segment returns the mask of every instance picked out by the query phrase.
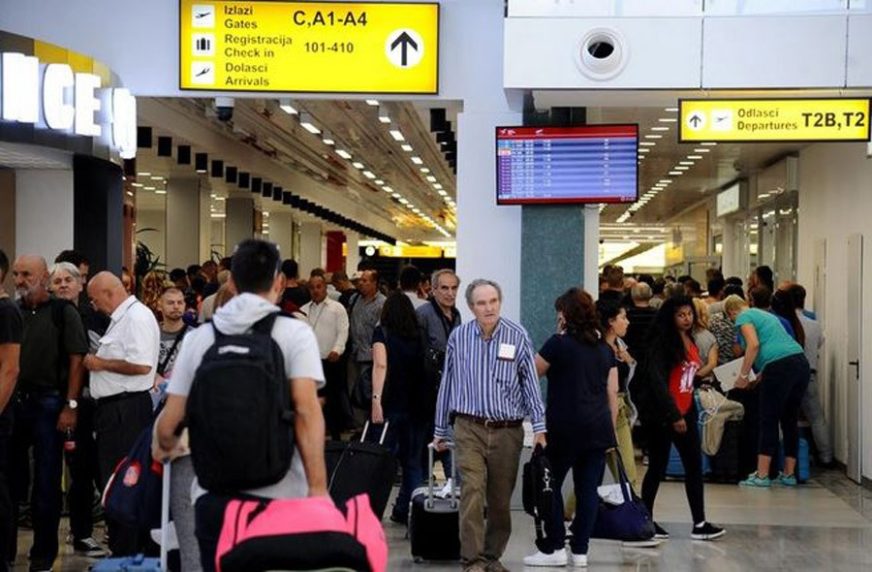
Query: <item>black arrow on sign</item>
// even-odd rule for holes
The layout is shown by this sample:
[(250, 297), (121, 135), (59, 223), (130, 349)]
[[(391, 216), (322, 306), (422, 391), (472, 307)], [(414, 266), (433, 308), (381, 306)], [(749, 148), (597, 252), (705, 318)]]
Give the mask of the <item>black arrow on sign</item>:
[(411, 46), (416, 51), (418, 51), (418, 45), (408, 33), (404, 31), (391, 44), (391, 51), (393, 51), (399, 46), (401, 46), (401, 65), (406, 67), (408, 59), (408, 47)]
[(703, 118), (696, 114), (693, 114), (689, 120), (689, 121), (692, 127), (696, 128), (703, 120), (701, 119)]

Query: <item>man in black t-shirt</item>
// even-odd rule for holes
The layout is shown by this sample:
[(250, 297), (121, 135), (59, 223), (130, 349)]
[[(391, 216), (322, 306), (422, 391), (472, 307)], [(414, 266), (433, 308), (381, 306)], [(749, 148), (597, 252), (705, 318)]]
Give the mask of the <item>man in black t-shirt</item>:
[(299, 270), (297, 262), (292, 259), (285, 259), (281, 266), (281, 272), (284, 274), (286, 283), (285, 288), (280, 304), (281, 309), (288, 313), (298, 312), (303, 306), (311, 300), (311, 296), (307, 289), (299, 284)]
[(10, 448), (11, 492), (16, 501), (26, 498), (29, 466), (28, 451), (33, 448), (34, 471), (31, 500), (34, 535), (30, 558), (30, 570), (50, 570), (58, 553), (58, 532), (61, 504), (61, 482), (64, 432), (75, 430), (83, 377), (83, 357), (88, 351), (88, 343), (79, 313), (73, 304), (51, 297), (48, 290), (48, 271), (46, 261), (40, 256), (20, 256), (13, 265), (13, 276), (22, 314), (23, 330), (18, 381), (13, 404), (14, 425)]
[[(17, 381), (22, 330), (22, 319), (17, 307), (0, 285), (0, 572), (7, 570), (7, 562), (13, 560), (14, 550), (8, 545), (12, 538), (14, 517), (8, 486), (8, 447), (12, 429), (12, 413), (9, 404)], [(4, 281), (9, 269), (9, 261), (5, 253), (0, 249), (0, 284)]]

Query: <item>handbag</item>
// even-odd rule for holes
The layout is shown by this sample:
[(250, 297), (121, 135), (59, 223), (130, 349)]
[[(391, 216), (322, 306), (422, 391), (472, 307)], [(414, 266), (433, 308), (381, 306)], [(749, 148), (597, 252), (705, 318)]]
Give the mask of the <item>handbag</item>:
[(616, 464), (618, 469), (620, 498), (624, 501), (614, 505), (616, 500), (610, 494), (608, 502), (600, 497), (596, 520), (591, 537), (602, 539), (625, 541), (640, 541), (653, 539), (655, 532), (653, 520), (643, 502), (635, 493), (630, 485), (621, 456), (615, 450)]
[(537, 445), (534, 449), (530, 460), (523, 465), (522, 490), (522, 498), (524, 511), (534, 518), (537, 542), (537, 546), (545, 539), (546, 535), (544, 528), (544, 522), (552, 516), (554, 504), (553, 475), (550, 462), (541, 446)]

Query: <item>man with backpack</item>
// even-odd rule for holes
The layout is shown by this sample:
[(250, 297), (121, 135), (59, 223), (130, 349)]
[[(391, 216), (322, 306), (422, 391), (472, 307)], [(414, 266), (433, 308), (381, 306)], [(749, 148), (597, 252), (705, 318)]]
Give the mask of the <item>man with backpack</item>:
[(51, 296), (48, 290), (49, 275), (46, 261), (41, 256), (20, 256), (13, 265), (13, 276), (23, 322), (18, 384), (13, 399), (13, 430), (10, 449), (11, 487), (14, 501), (23, 501), (27, 495), (30, 467), (28, 452), (33, 449), (34, 466), (31, 499), (34, 539), (30, 554), (30, 571), (50, 570), (58, 553), (58, 530), (61, 513), (61, 485), (64, 433), (74, 429), (83, 376), (83, 356), (88, 352), (88, 344), (80, 316), (74, 305)]
[(309, 325), (279, 313), (276, 304), (282, 293), (284, 278), (280, 273), (279, 251), (273, 243), (251, 239), (238, 244), (232, 259), (231, 278), (238, 295), (216, 312), (212, 323), (187, 334), (178, 356), (168, 388), (169, 397), (158, 422), (154, 456), (161, 460), (174, 454), (184, 421), (189, 429), (191, 454), (199, 486), (206, 491), (196, 501), (196, 532), (204, 572), (215, 570), (215, 556), (225, 510), (230, 501), (241, 496), (273, 499), (328, 495), (324, 451), (325, 424), (316, 392), (325, 383), (316, 338)]

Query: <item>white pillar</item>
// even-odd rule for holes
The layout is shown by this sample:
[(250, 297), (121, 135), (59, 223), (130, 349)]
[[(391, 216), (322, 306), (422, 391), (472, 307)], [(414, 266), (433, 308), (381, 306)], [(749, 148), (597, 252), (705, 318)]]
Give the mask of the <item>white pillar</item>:
[[(497, 206), (495, 199), (495, 156), (494, 147), (495, 127), (502, 125), (521, 125), (523, 115), (519, 112), (489, 113), (464, 112), (458, 115), (457, 137), (459, 153), (457, 183), (458, 224), (457, 241), (457, 273), (465, 284), (476, 278), (486, 278), (500, 283), (503, 293), (502, 315), (513, 320), (520, 320), (521, 286), (521, 206)], [(466, 320), (471, 318), (467, 304), (459, 299), (458, 306)]]
[(231, 255), (236, 245), (244, 240), (253, 238), (254, 218), (254, 202), (252, 198), (229, 198), (226, 200), (225, 239), (225, 251), (226, 255)]
[(289, 212), (272, 212), (268, 218), (269, 222), (269, 240), (273, 242), (278, 246), (282, 259), (293, 258), (293, 225), (292, 214)]
[(300, 274), (301, 277), (308, 277), (309, 273), (315, 268), (321, 267), (322, 261), (322, 238), (321, 225), (317, 223), (302, 223), (300, 226), (300, 256), (298, 261)]
[[(201, 230), (205, 233), (208, 228), (201, 228), (201, 194), (199, 178), (171, 178), (167, 184), (166, 207), (166, 254), (165, 261), (169, 269), (178, 267), (185, 268), (191, 264), (199, 264), (205, 260), (201, 252)], [(206, 207), (208, 212), (208, 202)]]
[(345, 269), (350, 277), (355, 272), (360, 261), (359, 248), (359, 235), (353, 231), (345, 230), (347, 255), (346, 256), (346, 267)]
[(16, 171), (15, 180), (16, 189), (15, 198), (15, 241), (16, 253), (7, 253), (11, 258), (25, 254), (42, 255), (50, 264), (62, 250), (74, 248), (74, 179), (72, 170), (38, 170), (22, 169)]

